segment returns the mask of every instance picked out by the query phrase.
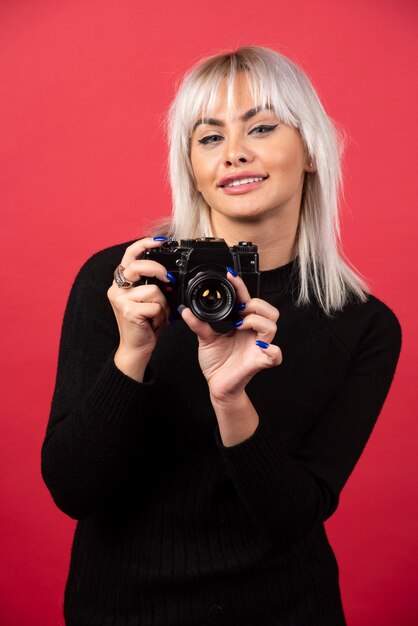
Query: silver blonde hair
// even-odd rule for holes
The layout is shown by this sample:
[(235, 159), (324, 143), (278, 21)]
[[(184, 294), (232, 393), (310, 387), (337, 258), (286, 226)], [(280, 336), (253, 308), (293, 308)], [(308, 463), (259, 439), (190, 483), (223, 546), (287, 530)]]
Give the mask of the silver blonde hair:
[(176, 239), (212, 236), (209, 207), (196, 187), (190, 159), (190, 142), (194, 121), (203, 116), (210, 115), (221, 81), (227, 79), (227, 105), (234, 107), (234, 84), (238, 72), (245, 72), (255, 106), (266, 103), (270, 104), (282, 122), (298, 129), (315, 171), (305, 173), (299, 221), (294, 249), (299, 277), (298, 306), (308, 304), (313, 296), (327, 315), (342, 308), (350, 299), (356, 298), (361, 302), (367, 301), (368, 286), (343, 259), (340, 243), (339, 201), (342, 191), (342, 180), (340, 160), (343, 149), (343, 139), (326, 113), (309, 79), (296, 64), (283, 55), (265, 47), (247, 46), (235, 51), (219, 54), (202, 60), (187, 72), (171, 105), (166, 119), (169, 143), (169, 174), (172, 192), (173, 208), (171, 219), (154, 222), (154, 231)]

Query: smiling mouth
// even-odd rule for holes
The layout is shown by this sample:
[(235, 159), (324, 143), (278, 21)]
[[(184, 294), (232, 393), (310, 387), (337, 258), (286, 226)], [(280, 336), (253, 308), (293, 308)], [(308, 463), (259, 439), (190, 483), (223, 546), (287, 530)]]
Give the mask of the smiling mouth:
[(244, 178), (237, 180), (232, 181), (224, 185), (220, 185), (218, 186), (224, 188), (239, 187), (240, 185), (244, 185), (256, 182), (261, 182), (267, 178), (268, 177), (246, 177), (248, 178)]

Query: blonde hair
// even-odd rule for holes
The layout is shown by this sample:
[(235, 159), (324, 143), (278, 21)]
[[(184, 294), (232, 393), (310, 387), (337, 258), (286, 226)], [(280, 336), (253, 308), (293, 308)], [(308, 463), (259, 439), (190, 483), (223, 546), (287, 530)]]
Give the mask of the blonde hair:
[(295, 244), (299, 277), (299, 291), (296, 305), (309, 304), (312, 294), (327, 315), (342, 308), (353, 296), (362, 302), (366, 301), (369, 288), (344, 260), (340, 247), (339, 200), (342, 190), (342, 180), (340, 160), (343, 149), (342, 138), (326, 113), (309, 79), (297, 65), (286, 57), (270, 49), (257, 46), (247, 46), (232, 52), (223, 53), (201, 60), (185, 74), (166, 118), (169, 143), (169, 174), (172, 192), (173, 210), (171, 218), (154, 222), (154, 233), (162, 232), (175, 239), (211, 236), (210, 209), (200, 192), (196, 190), (190, 158), (190, 140), (193, 124), (199, 117), (209, 115), (222, 79), (227, 81), (227, 105), (234, 106), (234, 84), (238, 72), (245, 72), (255, 105), (269, 103), (283, 122), (298, 129), (316, 171), (305, 173), (299, 221)]

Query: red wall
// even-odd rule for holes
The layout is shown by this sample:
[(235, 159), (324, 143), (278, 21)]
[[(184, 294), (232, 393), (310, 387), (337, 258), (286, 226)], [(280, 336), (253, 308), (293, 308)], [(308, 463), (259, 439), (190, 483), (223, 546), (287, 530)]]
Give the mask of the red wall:
[(194, 0), (140, 2), (133, 0), (6, 0), (0, 4), (0, 157), (2, 304), (2, 403), (0, 473), (2, 484), (0, 619), (1, 626), (63, 626), (62, 603), (74, 523), (56, 509), (40, 477), (40, 452), (53, 388), (61, 320), (72, 280), (83, 261), (96, 250), (146, 233), (144, 220), (169, 213), (169, 191), (164, 179), (166, 146), (160, 126), (180, 73), (203, 55), (243, 44), (258, 44), (277, 48), (301, 64), (312, 78), (330, 115), (346, 129), (348, 140), (345, 161), (346, 196), (342, 227), (346, 254), (369, 281), (375, 294), (395, 310), (403, 326), (404, 346), (392, 389), (366, 451), (343, 493), (339, 509), (327, 525), (340, 565), (343, 599), (349, 626), (411, 626), (418, 623), (416, 559), (417, 500), (410, 495), (416, 492), (416, 444), (418, 429), (412, 407), (417, 407), (417, 267), (417, 153), (416, 121), (417, 3), (405, 0), (282, 1), (216, 0), (199, 4)]

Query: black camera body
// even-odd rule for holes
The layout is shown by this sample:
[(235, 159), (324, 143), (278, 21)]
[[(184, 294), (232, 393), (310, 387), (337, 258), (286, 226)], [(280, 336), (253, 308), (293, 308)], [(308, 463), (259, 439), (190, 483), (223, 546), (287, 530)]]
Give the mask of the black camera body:
[(192, 239), (182, 239), (179, 246), (178, 241), (167, 241), (160, 247), (146, 250), (139, 258), (158, 261), (176, 279), (176, 283), (166, 283), (154, 278), (144, 277), (135, 284), (157, 284), (166, 298), (174, 319), (181, 317), (177, 310), (180, 304), (190, 308), (197, 317), (209, 323), (220, 332), (231, 329), (232, 322), (237, 319), (236, 298), (235, 289), (226, 277), (227, 267), (234, 269), (241, 277), (246, 285), (251, 297), (259, 297), (260, 281), (257, 246), (249, 242), (242, 242), (230, 248), (223, 239), (212, 237)]

